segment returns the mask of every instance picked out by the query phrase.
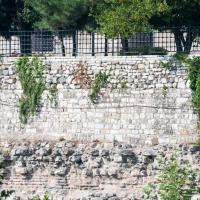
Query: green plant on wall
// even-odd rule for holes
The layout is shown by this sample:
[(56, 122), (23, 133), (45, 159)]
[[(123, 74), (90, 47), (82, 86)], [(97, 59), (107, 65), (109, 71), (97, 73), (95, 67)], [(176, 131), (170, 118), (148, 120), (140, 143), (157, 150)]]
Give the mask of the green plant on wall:
[(57, 85), (56, 84), (52, 84), (51, 86), (50, 84), (49, 91), (50, 96), (49, 97), (51, 104), (52, 105), (56, 107), (58, 104), (57, 95), (58, 97), (58, 92)]
[[(191, 57), (184, 53), (176, 53), (172, 58), (171, 60), (174, 59), (177, 61), (181, 62), (181, 63), (186, 65), (188, 69), (188, 78), (190, 82), (190, 88), (192, 91), (192, 103), (194, 108), (194, 112), (197, 114), (198, 118), (198, 123), (197, 121), (199, 135), (200, 133), (200, 57), (197, 56)], [(199, 144), (200, 142), (200, 137), (198, 142)]]
[(41, 198), (37, 195), (32, 198), (32, 200), (50, 200), (50, 199), (47, 193), (46, 192), (42, 198)]
[(158, 176), (156, 183), (151, 183), (145, 187), (143, 193), (144, 191), (143, 199), (148, 200), (156, 199), (155, 198), (155, 196), (158, 196), (160, 200), (190, 200), (192, 195), (196, 194), (198, 193), (200, 188), (197, 185), (197, 174), (195, 170), (193, 170), (191, 166), (187, 164), (188, 165), (181, 164), (180, 161), (179, 154), (177, 150), (173, 150), (171, 157), (167, 160), (162, 159), (158, 159), (159, 166), (162, 170)]
[(124, 79), (120, 81), (120, 85), (121, 89), (125, 89), (127, 86), (128, 81)]
[(164, 84), (162, 88), (162, 94), (164, 98), (166, 98), (168, 91), (168, 87)]
[(16, 63), (16, 71), (18, 75), (22, 88), (23, 91), (22, 96), (19, 100), (20, 112), (20, 119), (23, 124), (26, 124), (31, 116), (33, 116), (39, 111), (41, 98), (44, 90), (45, 90), (45, 85), (42, 76), (44, 67), (40, 59), (37, 57), (28, 58), (27, 56), (23, 56), (18, 59)]
[(93, 80), (91, 88), (91, 92), (90, 96), (89, 96), (92, 102), (93, 104), (94, 102), (94, 104), (98, 102), (98, 100), (100, 93), (101, 88), (105, 87), (108, 81), (108, 79), (110, 76), (110, 70), (107, 74), (107, 72), (98, 71), (100, 72), (96, 74), (95, 77), (94, 82)]

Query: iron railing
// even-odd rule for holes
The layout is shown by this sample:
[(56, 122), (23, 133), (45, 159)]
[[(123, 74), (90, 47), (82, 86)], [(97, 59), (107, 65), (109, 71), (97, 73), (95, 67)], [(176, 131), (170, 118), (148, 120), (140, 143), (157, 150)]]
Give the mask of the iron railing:
[(95, 32), (77, 31), (73, 30), (49, 31), (44, 30), (30, 31), (0, 31), (0, 55), (5, 56), (19, 56), (25, 54), (30, 55), (53, 56), (78, 56), (89, 55), (93, 56), (122, 55), (147, 55), (149, 54), (162, 55), (179, 51), (183, 51), (193, 53), (200, 53), (200, 27), (194, 27), (186, 28), (181, 30), (175, 27), (173, 28), (162, 28), (149, 32), (135, 33), (127, 39), (119, 38), (121, 37), (110, 39), (106, 38), (106, 37)]

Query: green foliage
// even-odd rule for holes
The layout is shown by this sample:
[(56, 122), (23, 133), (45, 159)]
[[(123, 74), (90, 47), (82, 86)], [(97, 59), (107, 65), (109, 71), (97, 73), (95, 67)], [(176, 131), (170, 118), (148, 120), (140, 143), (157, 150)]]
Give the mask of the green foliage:
[[(0, 200), (8, 198), (13, 192), (14, 194), (14, 190), (1, 190), (0, 193)], [(5, 168), (4, 163), (2, 159), (3, 158), (0, 158), (0, 185), (2, 185), (4, 178), (4, 166)], [(0, 155), (1, 156), (1, 153)]]
[[(167, 51), (168, 52), (166, 49), (159, 47), (143, 46), (145, 47), (141, 47), (129, 48), (127, 53), (125, 54), (128, 55), (167, 55)], [(122, 52), (121, 50), (120, 55), (123, 55), (123, 51)]]
[(41, 97), (45, 89), (45, 85), (42, 78), (43, 71), (44, 67), (38, 57), (29, 58), (25, 56), (20, 58), (19, 58), (16, 63), (16, 70), (20, 80), (23, 92), (22, 96), (19, 101), (20, 111), (20, 119), (22, 123), (26, 124), (28, 121), (29, 117), (35, 115), (39, 110)]
[(32, 8), (37, 12), (40, 17), (40, 18), (35, 24), (36, 27), (49, 29), (52, 30), (76, 28), (80, 28), (83, 24), (84, 25), (88, 16), (89, 11), (88, 0), (48, 0), (48, 4), (46, 1), (40, 0), (32, 0), (31, 3)]
[(92, 84), (92, 91), (89, 97), (90, 97), (91, 100), (93, 104), (97, 103), (101, 88), (105, 87), (105, 86), (107, 83), (108, 79), (110, 76), (110, 71), (109, 73), (103, 72), (100, 71), (99, 73), (95, 75), (95, 79)]
[(120, 84), (121, 89), (125, 89), (127, 86), (128, 81), (126, 80), (122, 80), (121, 79)]
[(37, 195), (32, 198), (32, 200), (50, 200), (50, 199), (47, 193), (46, 192), (42, 198), (41, 198)]
[[(1, 1), (0, 2), (0, 30), (8, 31), (9, 30), (16, 30), (23, 29), (27, 30), (31, 29), (33, 22), (36, 18), (37, 16), (34, 17), (32, 11), (28, 6), (27, 2), (31, 0), (12, 0), (6, 1), (8, 0), (3, 0)], [(28, 11), (30, 16), (31, 13), (31, 17), (29, 17), (29, 21), (27, 21), (24, 17), (24, 12), (27, 12)], [(4, 36), (9, 37), (9, 35), (6, 35)]]
[(177, 55), (176, 53), (174, 57), (179, 61), (187, 65), (188, 69), (188, 78), (190, 81), (190, 87), (192, 91), (192, 101), (194, 108), (195, 112), (198, 116), (200, 122), (200, 57), (194, 57), (190, 58), (185, 54), (181, 53), (183, 54), (178, 53)]
[(140, 0), (128, 0), (124, 1), (120, 0), (103, 0), (105, 1), (101, 1), (97, 7), (96, 16), (96, 20), (100, 27), (100, 32), (104, 33), (105, 34), (110, 38), (120, 36), (124, 38), (127, 38), (135, 32), (148, 30), (150, 27), (149, 22), (150, 18), (158, 12), (163, 12), (166, 8), (165, 3), (164, 1)]
[(39, 196), (37, 195), (36, 195), (31, 199), (34, 200), (40, 200)]
[(47, 193), (46, 192), (42, 199), (43, 200), (49, 200), (49, 197)]
[(192, 195), (198, 193), (199, 189), (196, 183), (197, 179), (197, 174), (192, 168), (190, 165), (184, 165), (180, 163), (179, 154), (175, 151), (174, 151), (168, 161), (162, 159), (158, 160), (159, 164), (159, 167), (163, 169), (159, 175), (157, 179), (157, 185), (152, 183), (146, 187), (145, 186), (144, 192), (144, 196), (146, 200), (148, 199), (150, 200), (153, 195), (152, 192), (157, 194), (161, 200), (190, 200)]
[[(177, 53), (172, 56), (172, 58), (166, 63), (161, 63), (162, 66), (167, 68), (172, 66), (174, 62), (176, 62), (178, 61), (187, 66), (188, 70), (188, 78), (190, 82), (190, 87), (192, 91), (192, 103), (194, 108), (194, 112), (198, 115), (197, 129), (200, 134), (200, 58), (199, 56), (189, 57), (188, 58), (188, 54), (184, 53)], [(200, 137), (197, 142), (199, 145), (200, 143)]]
[(50, 101), (52, 105), (56, 107), (58, 104), (57, 98), (58, 92), (58, 90), (56, 84), (52, 84), (49, 89), (50, 97)]
[(164, 97), (164, 99), (167, 95), (168, 91), (168, 87), (165, 85), (163, 85), (162, 92), (162, 93)]
[(198, 36), (200, 32), (200, 28), (195, 27), (200, 25), (200, 20), (199, 22), (200, 14), (199, 10), (200, 8), (200, 0), (156, 0), (104, 0), (99, 3), (95, 12), (93, 10), (98, 25), (100, 26), (100, 32), (106, 34), (110, 38), (121, 36), (123, 38), (127, 38), (135, 32), (139, 32), (149, 30), (154, 28), (162, 30), (169, 30), (174, 33), (177, 52), (190, 52), (191, 47), (193, 42)]

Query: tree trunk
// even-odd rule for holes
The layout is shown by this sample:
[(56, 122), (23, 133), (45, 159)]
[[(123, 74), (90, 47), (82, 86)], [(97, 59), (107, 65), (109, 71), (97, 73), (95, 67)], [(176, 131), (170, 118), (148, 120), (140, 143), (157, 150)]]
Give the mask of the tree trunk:
[(176, 51), (179, 52), (183, 52), (183, 48), (181, 39), (183, 35), (181, 35), (182, 33), (178, 30), (172, 31), (174, 32), (176, 47)]
[(189, 54), (191, 50), (193, 39), (189, 36), (190, 37), (186, 37), (186, 40), (184, 48), (184, 52)]
[(190, 53), (192, 46), (193, 41), (197, 35), (197, 33), (195, 31), (191, 30), (189, 30), (186, 37), (186, 40), (184, 48), (184, 52), (186, 53)]
[(183, 52), (189, 54), (191, 50), (193, 41), (194, 39), (197, 35), (194, 31), (189, 28), (188, 30), (187, 28), (186, 34), (187, 34), (185, 39), (184, 36), (184, 32), (179, 31), (181, 30), (176, 30), (174, 31), (175, 39), (176, 46), (177, 50), (177, 52)]
[(128, 55), (129, 48), (128, 47), (128, 39), (121, 39), (122, 47), (122, 55)]

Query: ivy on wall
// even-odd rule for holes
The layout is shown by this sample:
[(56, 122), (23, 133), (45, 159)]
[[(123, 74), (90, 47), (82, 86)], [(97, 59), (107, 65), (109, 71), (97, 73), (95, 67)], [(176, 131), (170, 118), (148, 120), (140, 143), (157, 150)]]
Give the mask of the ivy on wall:
[(40, 59), (37, 57), (28, 58), (27, 56), (23, 56), (18, 59), (16, 63), (16, 71), (17, 73), (22, 87), (23, 93), (20, 99), (19, 98), (20, 114), (20, 121), (24, 124), (26, 124), (31, 116), (33, 116), (39, 111), (40, 105), (41, 97), (45, 89), (45, 84), (42, 78), (44, 67)]

